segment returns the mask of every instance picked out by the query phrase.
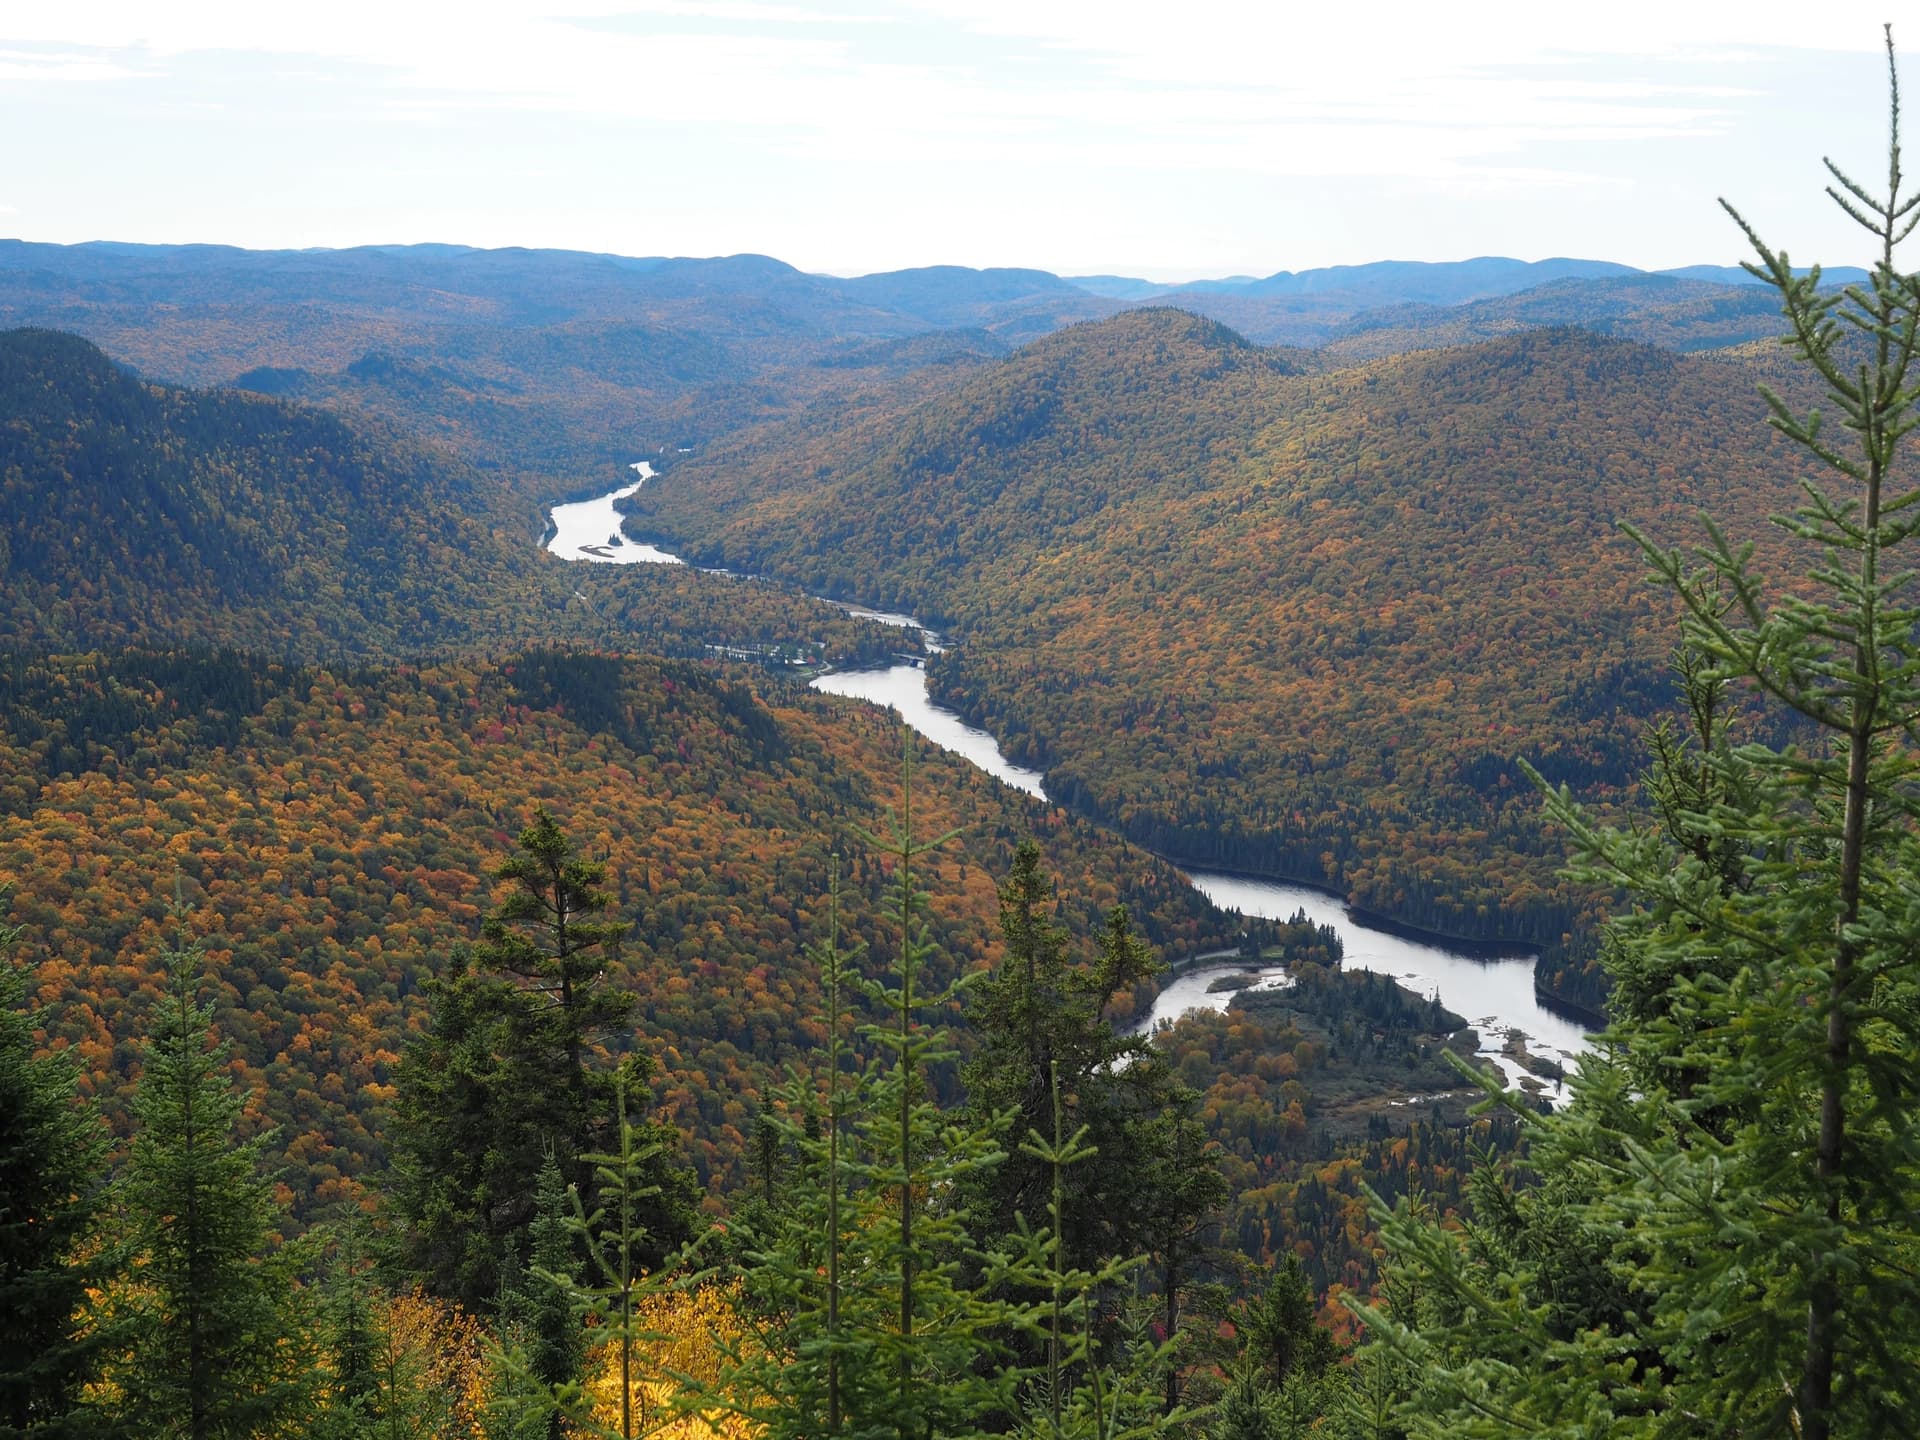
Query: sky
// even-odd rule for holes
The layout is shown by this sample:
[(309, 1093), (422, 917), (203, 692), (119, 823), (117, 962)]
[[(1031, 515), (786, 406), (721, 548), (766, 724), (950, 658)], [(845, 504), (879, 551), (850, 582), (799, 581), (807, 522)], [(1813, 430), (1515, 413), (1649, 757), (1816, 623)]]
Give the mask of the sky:
[(1654, 268), (1741, 260), (1745, 243), (1715, 201), (1724, 194), (1797, 262), (1866, 263), (1860, 237), (1821, 196), (1824, 155), (1874, 181), (1886, 175), (1884, 6), (1795, 4), (1649, 3), (1221, 3), (1210, 0), (523, 0), (515, 4), (262, 0), (0, 0), (0, 127), (10, 139), (0, 177), (0, 235), (43, 241), (215, 242), (267, 248), (429, 241), (659, 255), (772, 254), (808, 270), (845, 274), (941, 263), (1178, 280), (1379, 260), (1574, 255)]

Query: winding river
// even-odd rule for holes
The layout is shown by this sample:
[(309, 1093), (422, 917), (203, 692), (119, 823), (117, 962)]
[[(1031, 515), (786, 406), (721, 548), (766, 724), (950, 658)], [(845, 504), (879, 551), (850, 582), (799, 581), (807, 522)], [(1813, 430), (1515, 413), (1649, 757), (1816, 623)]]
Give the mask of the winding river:
[[(1338, 898), (1309, 887), (1189, 870), (1188, 881), (1216, 905), (1249, 916), (1284, 920), (1303, 910), (1314, 923), (1331, 925), (1342, 938), (1347, 966), (1389, 974), (1423, 997), (1436, 995), (1446, 1007), (1466, 1017), (1480, 1034), (1481, 1050), (1514, 1083), (1542, 1089), (1549, 1099), (1561, 1099), (1562, 1087), (1536, 1081), (1506, 1049), (1510, 1035), (1522, 1036), (1528, 1053), (1566, 1065), (1575, 1062), (1588, 1041), (1584, 1029), (1540, 1005), (1534, 995), (1532, 957), (1487, 959), (1367, 927)], [(1042, 773), (1015, 766), (1004, 757), (993, 737), (930, 701), (924, 667), (904, 661), (881, 669), (826, 673), (811, 681), (813, 689), (893, 708), (911, 728), (931, 742), (962, 756), (986, 773), (1039, 800), (1046, 800)], [(651, 545), (608, 542), (620, 532), (615, 501), (637, 491), (655, 472), (644, 460), (633, 465), (638, 481), (597, 499), (553, 507), (548, 551), (565, 558), (606, 563), (684, 563)], [(1268, 987), (1286, 983), (1277, 967), (1251, 967), (1236, 958), (1192, 963), (1166, 984), (1141, 1027), (1150, 1030), (1194, 1008), (1225, 1009), (1231, 992), (1207, 989), (1221, 975), (1257, 974)], [(911, 616), (842, 604), (849, 613), (922, 632), (930, 650), (939, 650), (939, 638)]]
[(621, 518), (614, 503), (637, 492), (655, 473), (650, 463), (642, 460), (629, 467), (639, 476), (633, 483), (594, 499), (554, 507), (550, 512), (553, 532), (544, 546), (549, 552), (567, 559), (623, 564), (642, 563), (681, 565), (683, 560), (654, 546), (627, 541), (621, 534)]

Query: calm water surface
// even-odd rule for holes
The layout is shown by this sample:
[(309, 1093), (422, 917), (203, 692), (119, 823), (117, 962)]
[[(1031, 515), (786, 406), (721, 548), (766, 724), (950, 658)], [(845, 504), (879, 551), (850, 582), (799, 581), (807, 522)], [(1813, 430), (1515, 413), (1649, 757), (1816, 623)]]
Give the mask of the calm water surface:
[[(1302, 911), (1317, 924), (1331, 925), (1344, 943), (1346, 966), (1391, 975), (1423, 997), (1435, 996), (1479, 1030), (1483, 1053), (1517, 1084), (1526, 1071), (1500, 1051), (1512, 1029), (1524, 1034), (1530, 1051), (1571, 1065), (1586, 1046), (1586, 1031), (1541, 1006), (1534, 997), (1531, 957), (1489, 961), (1361, 925), (1339, 899), (1309, 888), (1189, 870), (1190, 883), (1215, 904), (1248, 916), (1285, 920)], [(814, 689), (891, 708), (918, 734), (1016, 789), (1044, 801), (1043, 774), (1008, 762), (993, 736), (930, 701), (924, 667), (904, 662), (884, 668), (823, 674), (810, 682)], [(655, 473), (645, 461), (634, 464), (638, 481), (601, 498), (552, 508), (555, 532), (546, 549), (565, 558), (610, 563), (683, 563), (679, 558), (648, 545), (606, 543), (620, 528), (614, 501), (638, 490)], [(1225, 1009), (1231, 992), (1207, 992), (1208, 983), (1222, 974), (1258, 973), (1262, 988), (1278, 988), (1289, 982), (1277, 968), (1254, 969), (1235, 959), (1190, 967), (1164, 986), (1142, 1028), (1151, 1029), (1195, 1008)], [(844, 610), (882, 623), (921, 630), (930, 650), (939, 651), (938, 637), (911, 616), (842, 603)], [(1562, 1087), (1548, 1085), (1546, 1094), (1558, 1098)]]
[(630, 466), (640, 477), (630, 485), (594, 499), (553, 507), (550, 516), (555, 532), (547, 542), (546, 550), (563, 558), (621, 564), (647, 563), (680, 565), (684, 561), (653, 546), (624, 540), (617, 545), (611, 542), (620, 535), (621, 518), (614, 502), (637, 492), (655, 474), (649, 462), (642, 461)]
[(1042, 773), (1016, 766), (1005, 758), (992, 734), (966, 724), (956, 713), (934, 704), (929, 697), (925, 671), (920, 665), (901, 663), (884, 669), (827, 673), (813, 680), (810, 687), (826, 693), (857, 698), (894, 709), (915, 732), (934, 744), (963, 756), (986, 773), (1038, 799), (1046, 799)]

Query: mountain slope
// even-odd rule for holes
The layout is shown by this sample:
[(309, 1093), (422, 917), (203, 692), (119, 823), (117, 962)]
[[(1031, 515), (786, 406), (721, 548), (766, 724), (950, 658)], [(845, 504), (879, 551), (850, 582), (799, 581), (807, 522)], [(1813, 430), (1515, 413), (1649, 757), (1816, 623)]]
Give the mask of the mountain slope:
[[(207, 991), (258, 1123), (281, 1126), (274, 1150), (301, 1211), (334, 1203), (381, 1164), (380, 1130), (402, 1045), (427, 1017), (422, 980), (443, 970), (452, 945), (474, 938), (494, 888), (487, 875), (541, 804), (585, 851), (609, 861), (615, 916), (634, 925), (611, 965), (616, 982), (636, 996), (636, 1033), (614, 1041), (647, 1049), (661, 1064), (657, 1098), (707, 1177), (736, 1171), (758, 1097), (809, 1044), (820, 996), (800, 948), (821, 935), (831, 853), (844, 855), (841, 936), (886, 954), (889, 869), (859, 837), (900, 805), (899, 727), (868, 707), (798, 692), (772, 703), (700, 666), (539, 650), (506, 661), (389, 668), (294, 668), (231, 655), (0, 656), (0, 888), (31, 938), (37, 992), (117, 1122), (151, 1014), (160, 945), (177, 937), (166, 908), (178, 885), (208, 957)], [(961, 833), (921, 864), (940, 976), (982, 964), (998, 950), (996, 887), (1019, 837), (1036, 836), (1061, 884), (1060, 919), (1086, 948), (1112, 902), (1126, 902), (1154, 943), (1186, 950), (1225, 944), (1239, 928), (1149, 856), (983, 776), (959, 758), (934, 751), (916, 762), (913, 814), (922, 834)]]
[[(147, 375), (178, 383), (229, 384), (359, 411), (443, 441), (470, 465), (516, 488), (529, 508), (603, 487), (637, 457), (671, 455), (908, 373), (924, 353), (912, 343), (960, 331), (1011, 348), (1132, 305), (1175, 306), (1221, 321), (1257, 342), (1326, 346), (1340, 362), (1566, 323), (1685, 348), (1729, 344), (1767, 332), (1751, 292), (1729, 300), (1602, 261), (1486, 258), (1440, 264), (1389, 261), (1171, 287), (1099, 278), (1078, 284), (1035, 270), (935, 266), (849, 278), (807, 274), (772, 257), (654, 258), (438, 245), (380, 246), (334, 251), (256, 252), (217, 246), (42, 245), (0, 240), (0, 324), (47, 326), (86, 335)], [(921, 388), (939, 388), (955, 375), (951, 364), (931, 362)], [(883, 368), (864, 361), (894, 346)]]
[(394, 651), (476, 636), (502, 587), (532, 569), (527, 547), (501, 530), (517, 517), (494, 488), (441, 456), (348, 425), (335, 415), (230, 392), (196, 392), (143, 384), (82, 339), (50, 332), (12, 331), (0, 339), (0, 552), (9, 578), (0, 610), (0, 640), (39, 644), (226, 642), (301, 653)]
[[(417, 655), (451, 649), (496, 653), (524, 643), (575, 643), (698, 658), (718, 646), (767, 655), (802, 654), (837, 664), (881, 659), (901, 648), (899, 633), (794, 592), (680, 567), (573, 564), (541, 550), (538, 514), (493, 477), (478, 476), (447, 455), (328, 411), (237, 392), (175, 390), (134, 380), (88, 343), (68, 335), (0, 331), (0, 557), (9, 581), (0, 594), (0, 646), (235, 645), (300, 657)], [(906, 368), (938, 368), (940, 357), (919, 355)], [(981, 357), (980, 348), (963, 346), (954, 364)], [(888, 371), (887, 355), (869, 357), (874, 372)]]
[(227, 384), (350, 408), (437, 437), (471, 464), (516, 486), (530, 505), (590, 492), (637, 457), (666, 453), (869, 382), (875, 347), (896, 346), (888, 365), (895, 374), (913, 366), (912, 341), (944, 328), (1004, 333), (1009, 344), (1114, 307), (1042, 273), (947, 268), (849, 279), (809, 275), (768, 256), (641, 260), (564, 252), (417, 246), (310, 252), (255, 252), (208, 246), (31, 245), (0, 241), (0, 323), (57, 328), (85, 335), (151, 377), (199, 385)]
[(941, 615), (957, 614), (969, 566), (998, 547), (1009, 525), (1037, 544), (1134, 497), (1197, 484), (1192, 461), (1215, 441), (1246, 430), (1277, 387), (1296, 371), (1298, 356), (1255, 348), (1221, 325), (1180, 311), (1152, 307), (1052, 335), (928, 398), (897, 391), (897, 403), (760, 428), (720, 444), (632, 502), (638, 529), (673, 534), (704, 562), (777, 573), (831, 594), (889, 604), (911, 600)]
[(1511, 763), (1520, 755), (1603, 802), (1627, 798), (1641, 764), (1641, 723), (1664, 701), (1672, 617), (1614, 524), (1630, 518), (1654, 534), (1685, 541), (1705, 505), (1747, 534), (1793, 498), (1793, 468), (1766, 431), (1748, 367), (1558, 329), (1306, 375), (1192, 317), (1142, 311), (1042, 341), (955, 391), (853, 429), (770, 428), (645, 492), (648, 525), (704, 554), (943, 614), (963, 643), (936, 663), (936, 684), (994, 727), (1016, 756), (1045, 763), (1055, 791), (1149, 845), (1198, 861), (1328, 881), (1369, 907), (1440, 929), (1556, 940), (1584, 901), (1553, 878), (1555, 844), (1541, 833), (1535, 800)]
[(1718, 348), (1781, 335), (1785, 329), (1774, 293), (1759, 285), (1732, 286), (1657, 275), (1633, 275), (1596, 279), (1566, 279), (1511, 294), (1452, 306), (1410, 305), (1365, 312), (1353, 317), (1323, 351), (1328, 358), (1348, 363), (1418, 349), (1478, 342), (1528, 329), (1568, 326), (1684, 351)]

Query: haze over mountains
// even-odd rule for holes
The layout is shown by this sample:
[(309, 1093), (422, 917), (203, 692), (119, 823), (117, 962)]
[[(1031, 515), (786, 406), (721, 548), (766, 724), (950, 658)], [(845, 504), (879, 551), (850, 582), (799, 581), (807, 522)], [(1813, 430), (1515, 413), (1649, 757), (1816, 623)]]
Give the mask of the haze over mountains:
[(348, 405), (446, 440), (471, 464), (523, 489), (533, 513), (556, 492), (585, 493), (632, 455), (676, 452), (833, 396), (918, 374), (927, 385), (1069, 324), (1167, 303), (1224, 322), (1255, 343), (1324, 348), (1326, 361), (1372, 356), (1490, 337), (1535, 324), (1568, 324), (1679, 347), (1732, 344), (1778, 333), (1765, 293), (1729, 266), (1655, 279), (1608, 262), (1483, 259), (1441, 265), (1392, 262), (1171, 288), (1119, 298), (1041, 271), (933, 267), (846, 279), (806, 274), (769, 256), (680, 259), (425, 245), (260, 253), (219, 246), (47, 245), (0, 241), (0, 325), (32, 325), (81, 333), (147, 375), (177, 384), (233, 384), (287, 398)]

